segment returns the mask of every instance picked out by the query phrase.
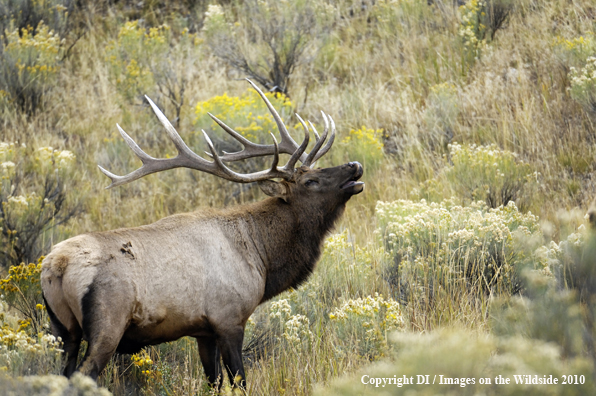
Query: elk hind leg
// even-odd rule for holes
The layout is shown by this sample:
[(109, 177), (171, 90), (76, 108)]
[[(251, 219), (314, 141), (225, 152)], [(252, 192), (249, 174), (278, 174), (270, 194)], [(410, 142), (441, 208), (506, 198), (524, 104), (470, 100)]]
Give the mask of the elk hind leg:
[[(103, 288), (103, 292), (95, 288), (93, 283), (82, 300), (83, 322), (83, 332), (88, 342), (87, 351), (81, 364), (78, 369), (81, 373), (87, 375), (96, 380), (115, 352), (121, 340), (128, 323), (128, 319), (126, 314), (126, 310), (119, 310), (118, 307), (110, 306), (104, 302), (109, 300), (109, 296), (116, 297), (117, 301), (124, 302), (126, 301), (110, 291)], [(125, 302), (122, 306), (126, 306)]]
[(50, 321), (51, 331), (53, 335), (62, 339), (63, 343), (63, 348), (65, 360), (65, 366), (62, 374), (67, 377), (71, 376), (75, 370), (80, 346), (82, 335), (82, 330), (72, 312), (68, 311), (69, 315), (66, 325), (61, 322), (51, 308), (44, 296), (44, 300)]

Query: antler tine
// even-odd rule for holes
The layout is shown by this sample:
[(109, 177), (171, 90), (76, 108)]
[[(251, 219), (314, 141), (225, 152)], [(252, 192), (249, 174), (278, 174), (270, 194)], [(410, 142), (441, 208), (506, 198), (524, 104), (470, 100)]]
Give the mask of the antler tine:
[[(307, 157), (303, 165), (307, 166), (311, 166), (315, 157), (317, 153), (320, 149), (327, 137), (329, 129), (327, 123), (326, 123), (324, 132), (321, 138), (317, 140), (312, 150)], [(313, 124), (309, 121), (309, 123), (311, 127), (317, 136), (318, 136), (316, 129)]]
[(225, 166), (217, 153), (211, 140), (207, 134), (203, 129), (202, 131), (205, 139), (212, 154), (214, 161), (224, 173), (234, 181), (238, 181), (240, 175)]
[(108, 171), (104, 168), (102, 166), (98, 165), (98, 167), (102, 173), (103, 173), (108, 177), (110, 178), (111, 182), (111, 184), (105, 188), (107, 189), (111, 188), (118, 184), (119, 179), (123, 178)]
[(295, 165), (298, 160), (304, 153), (308, 145), (310, 137), (309, 131), (308, 127), (302, 118), (296, 113), (296, 116), (302, 125), (305, 133), (305, 137), (301, 145), (292, 155), (286, 164), (283, 169), (287, 171), (293, 171)]
[(207, 113), (221, 128), (237, 140), (245, 147), (262, 146), (260, 145), (252, 142), (237, 132), (232, 128), (227, 125), (222, 121), (212, 114), (211, 113)]
[[(278, 127), (281, 137), (281, 142), (279, 143), (279, 147), (284, 153), (293, 154), (300, 147), (297, 143), (290, 135), (286, 127), (278, 113), (262, 91), (248, 78), (246, 79), (257, 92), (263, 100), (268, 108), (274, 119)], [(303, 151), (300, 157), (300, 161), (302, 162), (306, 159), (306, 155)], [(289, 152), (287, 151), (289, 148)]]
[[(121, 135), (127, 144), (139, 158), (143, 164), (147, 163), (155, 159), (144, 152), (128, 134), (117, 123), (117, 127)], [(118, 185), (126, 183), (125, 177), (116, 175), (108, 171), (104, 168), (98, 165), (99, 169), (107, 176), (110, 178), (112, 182), (106, 189), (108, 189)]]
[(141, 160), (144, 164), (145, 163), (151, 160), (154, 160), (154, 158), (145, 153), (127, 133), (121, 128), (119, 124), (117, 124), (117, 127), (121, 135), (127, 144), (133, 151)]
[(333, 120), (330, 115), (325, 115), (325, 113), (321, 112), (322, 113), (326, 128), (327, 129), (328, 122), (327, 118), (329, 119), (331, 126), (331, 135), (327, 143), (317, 154), (312, 162), (313, 164), (330, 150), (333, 144), (336, 134), (335, 124)]
[(275, 151), (274, 152), (274, 157), (271, 168), (271, 171), (275, 171), (277, 170), (277, 166), (279, 162), (279, 149), (277, 141), (273, 133), (270, 132), (271, 138), (272, 136)]
[[(313, 126), (313, 130), (315, 137), (315, 145), (320, 139), (320, 137), (318, 133), (314, 127)], [(312, 127), (312, 124), (309, 119), (309, 124), (311, 124)]]
[(157, 117), (165, 128), (170, 138), (173, 142), (178, 151), (179, 155), (187, 156), (191, 158), (195, 158), (207, 162), (192, 151), (188, 147), (182, 139), (178, 133), (163, 113), (148, 96), (145, 95), (145, 97), (149, 103)]

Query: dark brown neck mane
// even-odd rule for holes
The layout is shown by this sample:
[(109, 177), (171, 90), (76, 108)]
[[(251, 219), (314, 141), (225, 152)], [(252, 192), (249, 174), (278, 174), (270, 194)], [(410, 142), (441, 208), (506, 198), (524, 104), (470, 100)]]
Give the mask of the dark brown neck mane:
[(266, 267), (266, 283), (264, 296), (261, 303), (290, 288), (296, 287), (305, 281), (312, 272), (321, 254), (321, 248), (325, 238), (345, 209), (345, 202), (333, 208), (324, 209), (319, 207), (300, 208), (276, 198), (270, 198), (250, 206), (248, 212), (258, 234), (253, 237), (258, 239), (265, 252), (264, 263)]

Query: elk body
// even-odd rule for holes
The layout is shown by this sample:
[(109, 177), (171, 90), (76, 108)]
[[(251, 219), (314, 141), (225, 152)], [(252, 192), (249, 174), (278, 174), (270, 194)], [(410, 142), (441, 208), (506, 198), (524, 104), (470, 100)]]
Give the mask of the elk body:
[[(118, 126), (123, 138), (143, 163), (142, 167), (125, 176), (117, 176), (99, 167), (112, 181), (111, 187), (127, 183), (152, 173), (177, 167), (186, 167), (203, 171), (237, 182), (257, 182), (270, 199), (225, 210), (208, 210), (170, 216), (150, 225), (80, 235), (57, 244), (43, 262), (41, 282), (53, 333), (63, 338), (66, 361), (64, 375), (70, 376), (76, 369), (96, 379), (115, 352), (134, 353), (147, 346), (191, 336), (196, 338), (202, 363), (209, 383), (221, 383), (222, 371), (220, 363), (222, 358), (231, 382), (244, 387), (245, 376), (241, 354), (245, 324), (258, 305), (280, 293), (305, 281), (317, 262), (325, 236), (342, 213), (348, 200), (363, 190), (364, 183), (358, 181), (364, 170), (357, 161), (327, 169), (314, 169), (310, 166), (329, 150), (335, 135), (333, 120), (324, 114), (325, 132), (320, 138), (310, 123), (317, 140), (310, 154), (305, 153), (310, 134), (308, 125), (300, 118), (306, 136), (300, 146), (291, 138), (278, 114), (261, 91), (251, 83), (266, 103), (278, 126), (282, 139), (278, 146), (274, 136), (272, 145), (261, 145), (250, 142), (213, 116), (216, 123), (244, 145), (242, 152), (218, 154), (205, 133), (213, 161), (204, 160), (189, 149), (160, 110), (147, 98), (178, 150), (178, 156), (170, 159), (156, 159), (149, 156)], [(223, 163), (264, 155), (273, 155), (273, 164), (269, 170), (239, 175)], [(81, 339), (87, 339), (88, 348), (80, 366), (76, 366)], [(278, 167), (279, 152), (291, 155), (285, 166)], [(332, 134), (323, 148), (330, 129)], [(303, 166), (294, 167), (299, 160)]]

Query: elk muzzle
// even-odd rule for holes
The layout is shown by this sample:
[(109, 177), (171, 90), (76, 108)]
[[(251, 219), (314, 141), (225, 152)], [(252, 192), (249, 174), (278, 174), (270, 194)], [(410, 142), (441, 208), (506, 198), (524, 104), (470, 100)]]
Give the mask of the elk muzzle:
[(345, 165), (352, 170), (352, 174), (349, 179), (340, 185), (340, 189), (349, 194), (354, 195), (361, 193), (364, 189), (364, 182), (358, 180), (362, 177), (363, 173), (363, 166), (358, 162), (351, 162)]

